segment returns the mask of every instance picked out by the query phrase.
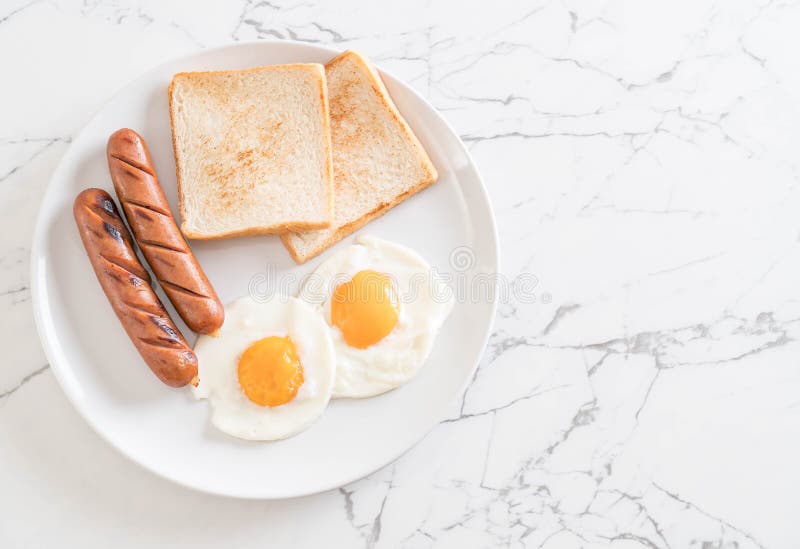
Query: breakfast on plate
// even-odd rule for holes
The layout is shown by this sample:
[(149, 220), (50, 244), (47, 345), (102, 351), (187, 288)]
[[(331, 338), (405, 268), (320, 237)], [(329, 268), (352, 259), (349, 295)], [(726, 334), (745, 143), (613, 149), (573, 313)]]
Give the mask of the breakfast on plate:
[[(77, 196), (73, 209), (79, 232), (98, 280), (126, 332), (151, 370), (166, 384), (176, 388), (191, 384), (195, 398), (209, 400), (212, 425), (231, 436), (252, 440), (278, 440), (301, 432), (322, 415), (332, 398), (371, 398), (406, 384), (419, 372), (453, 306), (453, 295), (429, 264), (412, 249), (363, 234), (351, 245), (328, 258), (309, 274), (297, 297), (259, 302), (245, 295), (224, 307), (185, 239), (212, 239), (277, 234), (296, 263), (304, 263), (438, 179), (437, 171), (423, 147), (395, 105), (375, 68), (363, 57), (349, 50), (323, 65), (306, 63), (175, 74), (168, 90), (170, 118), (181, 224), (175, 222), (143, 137), (129, 128), (112, 133), (106, 149), (111, 179), (130, 231), (111, 196), (101, 189), (87, 189)], [(153, 287), (154, 281), (136, 254), (135, 242), (172, 305), (190, 330), (200, 334), (193, 350), (169, 316)]]

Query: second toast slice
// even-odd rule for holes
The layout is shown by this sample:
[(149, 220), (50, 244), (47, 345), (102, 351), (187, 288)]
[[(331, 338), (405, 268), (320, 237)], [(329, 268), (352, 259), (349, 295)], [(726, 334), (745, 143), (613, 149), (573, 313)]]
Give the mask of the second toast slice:
[(333, 222), (330, 228), (310, 231), (286, 233), (280, 237), (296, 262), (302, 263), (317, 255), (349, 234), (437, 180), (437, 171), (423, 147), (396, 107), (377, 72), (365, 58), (352, 51), (347, 51), (330, 61), (325, 67), (329, 92), (334, 171), (334, 190), (335, 202)]
[(260, 67), (242, 70), (180, 73), (175, 75), (169, 88), (170, 114), (178, 183), (182, 231), (188, 238), (209, 239), (325, 228), (330, 225), (332, 214), (332, 165), (327, 88), (323, 66), (316, 64), (292, 64)]

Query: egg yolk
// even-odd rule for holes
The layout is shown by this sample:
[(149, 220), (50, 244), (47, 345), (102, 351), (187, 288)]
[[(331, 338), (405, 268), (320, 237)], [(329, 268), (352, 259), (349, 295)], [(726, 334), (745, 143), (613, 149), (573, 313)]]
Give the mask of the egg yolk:
[(399, 306), (396, 292), (388, 275), (371, 270), (363, 270), (355, 274), (351, 280), (337, 286), (333, 292), (331, 304), (331, 323), (340, 329), (346, 343), (352, 347), (364, 349), (386, 337), (394, 328), (398, 321)]
[(303, 371), (294, 343), (287, 337), (270, 336), (259, 340), (249, 346), (240, 357), (238, 364), (238, 377), (240, 386), (249, 400), (261, 406), (279, 406), (293, 400), (304, 380)]

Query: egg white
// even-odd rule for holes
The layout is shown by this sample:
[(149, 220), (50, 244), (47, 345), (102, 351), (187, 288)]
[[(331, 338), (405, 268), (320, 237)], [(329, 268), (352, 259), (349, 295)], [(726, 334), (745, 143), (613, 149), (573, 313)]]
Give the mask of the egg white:
[[(216, 336), (199, 336), (194, 349), (198, 359), (199, 383), (193, 391), (196, 398), (209, 400), (211, 407), (211, 419), (213, 426), (230, 435), (247, 440), (275, 440), (293, 435), (305, 429), (323, 413), (331, 397), (335, 371), (334, 352), (328, 326), (313, 307), (295, 298), (290, 298), (284, 303), (277, 296), (262, 304), (249, 297), (243, 297), (228, 305), (225, 310), (225, 321)], [(241, 355), (252, 343), (269, 336), (288, 336), (294, 344), (303, 370), (304, 381), (293, 400), (283, 405), (273, 407), (256, 405), (246, 397), (238, 382), (238, 361)]]
[[(422, 257), (406, 247), (370, 236), (359, 236), (354, 245), (342, 250), (320, 265), (305, 281), (299, 292), (299, 298), (315, 305), (325, 321), (332, 337), (336, 358), (336, 372), (332, 398), (363, 398), (378, 395), (403, 385), (416, 375), (430, 353), (438, 331), (453, 307), (453, 296), (450, 290)], [(372, 270), (389, 275), (394, 282), (400, 298), (398, 323), (392, 332), (376, 343), (364, 349), (353, 348), (346, 343), (340, 330), (330, 324), (331, 296), (336, 286), (349, 280), (361, 270)]]

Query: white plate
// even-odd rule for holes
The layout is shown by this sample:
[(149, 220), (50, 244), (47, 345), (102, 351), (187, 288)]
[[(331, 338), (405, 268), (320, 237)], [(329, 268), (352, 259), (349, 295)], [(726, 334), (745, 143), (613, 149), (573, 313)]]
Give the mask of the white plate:
[[(126, 456), (159, 475), (198, 490), (245, 498), (285, 498), (334, 488), (373, 472), (403, 454), (440, 420), (449, 404), (463, 391), (481, 355), (494, 317), (495, 304), (482, 295), (459, 300), (439, 335), (433, 353), (417, 378), (402, 388), (373, 399), (333, 401), (322, 418), (308, 430), (288, 440), (270, 443), (244, 442), (219, 433), (209, 423), (207, 401), (195, 401), (188, 389), (173, 390), (160, 383), (144, 364), (113, 313), (91, 269), (72, 217), (72, 200), (85, 187), (101, 187), (113, 193), (105, 157), (107, 136), (120, 127), (132, 127), (145, 138), (173, 211), (177, 211), (175, 175), (166, 90), (174, 72), (238, 68), (281, 63), (327, 61), (339, 52), (325, 47), (284, 41), (248, 43), (204, 51), (153, 69), (119, 92), (89, 123), (71, 145), (50, 182), (38, 219), (32, 254), (32, 294), (38, 329), (52, 369), (66, 394), (93, 428)], [(398, 106), (425, 145), (439, 171), (440, 181), (359, 231), (402, 243), (419, 252), (437, 268), (469, 282), (474, 274), (498, 272), (497, 232), (487, 195), (472, 160), (454, 131), (421, 96), (385, 72), (384, 79)], [(302, 266), (296, 266), (276, 236), (190, 243), (224, 303), (247, 293), (252, 277), (269, 272), (279, 276), (305, 277), (329, 252)], [(194, 335), (179, 323), (190, 342)], [(352, 236), (334, 248), (350, 245)], [(158, 290), (174, 319), (178, 318)]]

